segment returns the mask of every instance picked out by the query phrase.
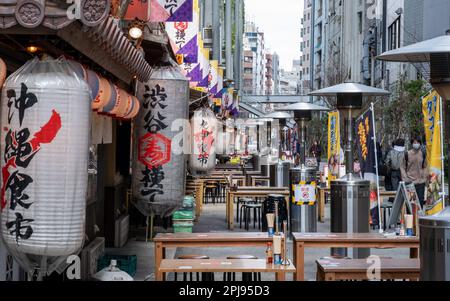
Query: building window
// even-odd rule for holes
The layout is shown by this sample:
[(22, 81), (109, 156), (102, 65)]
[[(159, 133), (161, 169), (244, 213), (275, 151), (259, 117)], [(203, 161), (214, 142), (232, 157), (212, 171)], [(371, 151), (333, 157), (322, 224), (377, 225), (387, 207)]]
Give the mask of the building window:
[(363, 17), (362, 12), (358, 12), (358, 24), (359, 34), (362, 34), (363, 30)]
[(388, 40), (389, 38), (388, 44), (389, 50), (391, 50), (399, 48), (401, 43), (401, 17), (399, 16), (388, 28)]

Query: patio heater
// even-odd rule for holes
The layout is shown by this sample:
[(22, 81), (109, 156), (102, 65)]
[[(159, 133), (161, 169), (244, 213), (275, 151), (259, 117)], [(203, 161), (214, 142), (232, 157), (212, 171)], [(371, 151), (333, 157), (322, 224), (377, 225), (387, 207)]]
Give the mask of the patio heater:
[(297, 124), (300, 144), (300, 166), (291, 168), (289, 172), (290, 206), (290, 232), (300, 232), (304, 233), (309, 232), (317, 232), (317, 204), (304, 199), (300, 200), (297, 198), (302, 190), (308, 191), (312, 188), (315, 192), (316, 174), (317, 169), (313, 167), (306, 167), (306, 143), (307, 139), (306, 128), (307, 124), (312, 118), (312, 112), (328, 111), (328, 108), (309, 103), (299, 102), (277, 110), (282, 111), (287, 111), (294, 112), (294, 118)]
[(278, 120), (279, 124), (279, 139), (278, 162), (270, 165), (269, 164), (270, 185), (272, 187), (289, 187), (289, 171), (292, 166), (291, 162), (287, 161), (283, 161), (282, 157), (282, 153), (284, 141), (283, 137), (284, 135), (284, 129), (287, 125), (287, 120), (294, 118), (291, 114), (284, 112), (274, 112), (262, 117), (274, 120)]
[(258, 143), (259, 150), (258, 157), (259, 170), (263, 176), (268, 176), (272, 177), (270, 170), (272, 168), (269, 166), (276, 164), (278, 158), (273, 157), (271, 153), (272, 151), (272, 122), (275, 120), (271, 118), (261, 117), (257, 119), (257, 122), (267, 125), (266, 126), (265, 132), (262, 133), (267, 135), (265, 140), (266, 144), (266, 149), (261, 144), (260, 146), (261, 142), (259, 130), (261, 129), (261, 125), (257, 127)]
[[(450, 123), (450, 30), (448, 30), (445, 35), (401, 48), (386, 52), (377, 57), (381, 60), (395, 62), (407, 62), (412, 63), (423, 77), (428, 80), (433, 87), (445, 101), (444, 107), (446, 112), (445, 116), (447, 129)], [(420, 226), (420, 240), (421, 280), (426, 281), (446, 281), (450, 280), (450, 262), (448, 254), (450, 253), (450, 214), (448, 209), (432, 217), (421, 217), (419, 222)], [(450, 140), (450, 131), (446, 132), (447, 144)]]
[[(353, 148), (354, 144), (354, 124), (356, 115), (359, 114), (363, 106), (363, 97), (368, 96), (381, 96), (391, 94), (387, 91), (355, 83), (345, 83), (309, 93), (313, 96), (325, 96), (337, 98), (337, 108), (344, 117), (344, 123), (345, 131), (342, 131), (346, 140), (345, 151), (346, 175), (342, 178), (331, 182), (331, 232), (336, 233), (368, 233), (370, 229), (369, 224), (370, 198), (370, 182), (362, 179), (354, 173), (353, 165), (354, 163)], [(358, 258), (367, 258), (370, 254), (370, 249), (353, 249), (353, 254), (349, 257)], [(330, 251), (332, 256), (345, 257), (349, 255), (346, 248), (334, 248)]]

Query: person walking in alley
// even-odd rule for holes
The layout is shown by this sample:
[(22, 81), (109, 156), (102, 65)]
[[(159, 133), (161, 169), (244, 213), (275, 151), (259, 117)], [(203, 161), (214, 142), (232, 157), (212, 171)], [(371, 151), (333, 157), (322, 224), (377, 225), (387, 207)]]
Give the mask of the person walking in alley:
[(401, 168), (402, 161), (404, 160), (405, 150), (405, 143), (404, 139), (398, 138), (394, 143), (393, 147), (386, 156), (385, 163), (386, 169), (390, 176), (391, 187), (392, 191), (398, 191), (399, 182), (402, 181)]
[(428, 168), (427, 164), (426, 155), (422, 148), (422, 140), (418, 138), (411, 139), (412, 149), (405, 153), (404, 158), (401, 165), (401, 170), (402, 180), (406, 183), (413, 183), (415, 187), (421, 206), (423, 207), (425, 203), (425, 191), (428, 174)]
[(321, 157), (322, 153), (322, 149), (318, 141), (316, 140), (315, 140), (310, 148), (310, 150), (309, 152), (312, 157), (316, 158), (317, 162), (317, 166), (320, 166)]

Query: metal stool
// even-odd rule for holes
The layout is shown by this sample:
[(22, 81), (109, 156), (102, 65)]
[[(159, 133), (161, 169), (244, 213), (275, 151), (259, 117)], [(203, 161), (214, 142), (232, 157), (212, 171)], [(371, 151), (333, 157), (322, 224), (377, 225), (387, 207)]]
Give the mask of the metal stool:
[(253, 208), (253, 220), (254, 224), (253, 228), (257, 229), (256, 228), (256, 223), (258, 220), (258, 229), (261, 229), (261, 220), (262, 204), (245, 204), (244, 206), (243, 204), (244, 210), (244, 220), (245, 228), (248, 232), (249, 228), (249, 225), (251, 221), (251, 211)]
[(389, 202), (384, 202), (386, 203), (381, 204), (382, 214), (383, 225), (385, 230), (388, 229), (388, 224), (390, 215), (392, 210), (393, 204)]
[(208, 197), (210, 198), (212, 203), (215, 204), (215, 200), (217, 193), (218, 186), (216, 182), (206, 182), (205, 189), (204, 200), (204, 204), (209, 203), (208, 198)]
[[(243, 215), (241, 211), (242, 211), (243, 210), (242, 206), (247, 204), (256, 203), (254, 202), (256, 201), (251, 198), (238, 198), (237, 202), (236, 211), (236, 222), (240, 222), (240, 217), (242, 218)], [(240, 213), (241, 212), (241, 215)]]
[[(214, 273), (202, 273), (201, 276), (201, 280), (200, 279), (200, 273), (196, 271), (196, 281), (209, 281), (214, 281)], [(186, 260), (193, 259), (209, 259), (209, 257), (205, 255), (183, 255), (176, 258), (179, 259)], [(183, 273), (183, 281), (188, 281), (187, 278), (187, 273)], [(193, 281), (193, 272), (189, 273), (190, 279), (189, 281)], [(174, 280), (177, 281), (177, 274), (175, 271), (174, 276)]]
[[(261, 281), (261, 273), (242, 273), (242, 281)], [(259, 259), (255, 256), (251, 255), (239, 255), (235, 256), (229, 256), (226, 258), (230, 260), (235, 259), (250, 259), (248, 260)], [(223, 280), (226, 281), (236, 281), (236, 275), (233, 271), (233, 273), (229, 272), (230, 273), (223, 273)]]

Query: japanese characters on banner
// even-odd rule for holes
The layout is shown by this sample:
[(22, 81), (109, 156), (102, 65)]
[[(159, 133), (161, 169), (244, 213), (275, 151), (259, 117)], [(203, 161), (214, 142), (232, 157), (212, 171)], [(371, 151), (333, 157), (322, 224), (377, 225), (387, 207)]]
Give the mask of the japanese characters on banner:
[(357, 143), (358, 155), (362, 177), (371, 182), (370, 193), (370, 223), (376, 225), (380, 224), (379, 221), (379, 209), (378, 211), (379, 202), (377, 192), (377, 185), (379, 185), (377, 176), (376, 163), (375, 134), (374, 121), (372, 108), (371, 108), (358, 118), (356, 122)]
[(328, 154), (329, 176), (329, 181), (337, 179), (339, 174), (339, 168), (341, 163), (341, 159), (340, 130), (340, 123), (339, 112), (329, 112), (328, 129)]
[[(1, 235), (9, 251), (26, 271), (32, 271), (36, 266), (40, 266), (43, 273), (53, 271), (56, 267), (51, 265), (57, 258), (77, 253), (83, 245), (84, 235), (86, 198), (88, 174), (89, 137), (91, 109), (91, 96), (87, 84), (77, 76), (75, 72), (65, 60), (48, 59), (41, 61), (35, 59), (28, 62), (8, 78), (2, 92), (1, 127), (0, 146), (3, 152), (1, 160), (2, 179), (0, 215)], [(40, 265), (46, 261), (45, 267)]]
[(440, 122), (441, 120), (441, 97), (434, 89), (431, 93), (422, 99), (427, 153), (427, 163), (429, 167), (429, 182), (426, 197), (427, 195), (425, 212), (428, 214), (433, 214), (437, 213), (443, 209), (442, 198), (440, 194), (442, 191), (442, 182), (443, 172), (442, 159), (443, 155), (442, 151), (441, 131), (442, 131)]
[(150, 1), (150, 22), (174, 22), (179, 21), (188, 22), (192, 22), (193, 18), (193, 4), (194, 0), (132, 0), (135, 1), (145, 2)]
[(213, 112), (208, 108), (202, 108), (194, 112), (191, 122), (191, 132), (192, 130), (191, 139), (192, 151), (189, 160), (189, 168), (192, 174), (207, 174), (214, 169), (216, 162), (215, 138), (217, 135), (217, 130), (218, 122)]
[(133, 201), (136, 207), (146, 216), (156, 215), (164, 217), (171, 215), (175, 209), (179, 207), (183, 200), (185, 183), (186, 156), (178, 150), (178, 144), (172, 145), (178, 132), (171, 129), (176, 120), (186, 120), (188, 116), (188, 105), (189, 89), (188, 82), (174, 61), (172, 66), (155, 67), (149, 82), (138, 84), (138, 96), (143, 99), (141, 111), (135, 121), (135, 127), (133, 169)]
[(177, 57), (177, 60), (185, 75), (192, 81), (198, 81), (200, 68), (199, 61), (199, 42), (200, 38), (199, 33), (199, 13), (198, 0), (194, 0), (193, 11), (193, 17), (191, 22), (184, 21), (166, 22), (166, 31), (170, 39), (173, 50)]
[(374, 138), (374, 126), (372, 118), (372, 110), (370, 109), (365, 113), (358, 119), (356, 123), (357, 143), (358, 153), (362, 176), (365, 178), (367, 174), (374, 176), (376, 173), (376, 161), (375, 146), (373, 136)]

